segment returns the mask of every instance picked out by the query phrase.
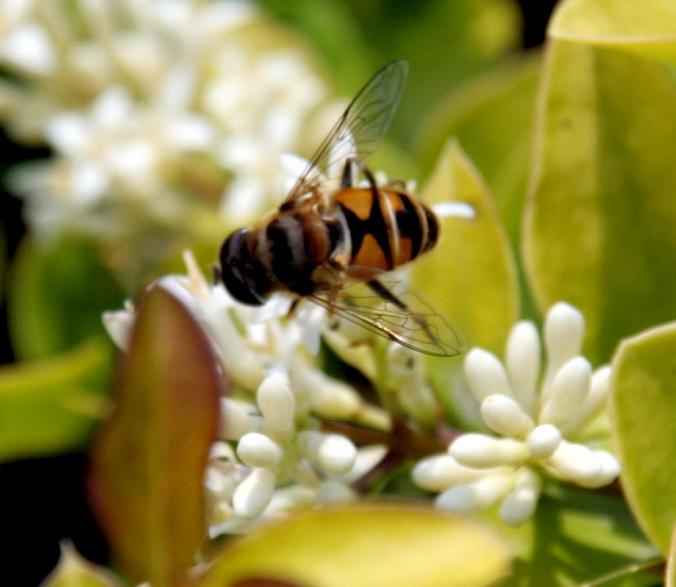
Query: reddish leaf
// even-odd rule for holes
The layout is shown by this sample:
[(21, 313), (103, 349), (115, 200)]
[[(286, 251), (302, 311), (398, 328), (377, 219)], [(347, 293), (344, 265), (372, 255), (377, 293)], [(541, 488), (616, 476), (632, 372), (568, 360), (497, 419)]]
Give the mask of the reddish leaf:
[(162, 287), (154, 287), (145, 296), (140, 306), (129, 350), (121, 364), (115, 398), (115, 410), (101, 431), (93, 447), (90, 484), (91, 498), (98, 519), (110, 542), (113, 555), (123, 571), (136, 581), (149, 580), (154, 587), (176, 584), (190, 565), (205, 536), (203, 504), (203, 475), (211, 443), (216, 435), (220, 381), (211, 348), (204, 334), (187, 309)]

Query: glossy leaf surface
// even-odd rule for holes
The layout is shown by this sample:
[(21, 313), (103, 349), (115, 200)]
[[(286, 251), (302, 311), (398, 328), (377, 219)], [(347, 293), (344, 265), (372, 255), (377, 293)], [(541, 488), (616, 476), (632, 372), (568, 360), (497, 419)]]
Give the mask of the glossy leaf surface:
[(472, 521), (452, 518), (426, 510), (404, 506), (364, 504), (303, 514), (280, 523), (271, 525), (227, 548), (204, 579), (199, 583), (200, 587), (229, 587), (250, 577), (265, 577), (313, 587), (376, 587), (383, 586), (394, 587), (415, 585), (421, 587), (483, 586), (493, 584), (508, 571), (509, 557), (500, 541), (484, 527)]
[(629, 504), (645, 532), (665, 554), (668, 552), (673, 528), (676, 523), (676, 460), (674, 456), (674, 443), (676, 404), (676, 324), (672, 323), (645, 332), (623, 343), (613, 361), (612, 398), (615, 443), (618, 447), (623, 468), (621, 479)]
[(205, 537), (203, 505), (203, 476), (209, 449), (216, 432), (220, 381), (212, 351), (205, 336), (187, 309), (165, 290), (157, 286), (147, 293), (141, 303), (129, 350), (121, 365), (113, 413), (100, 432), (92, 451), (91, 499), (100, 523), (108, 537), (113, 555), (125, 573), (138, 582), (146, 580), (157, 586), (177, 584), (188, 567), (195, 562), (194, 556)]

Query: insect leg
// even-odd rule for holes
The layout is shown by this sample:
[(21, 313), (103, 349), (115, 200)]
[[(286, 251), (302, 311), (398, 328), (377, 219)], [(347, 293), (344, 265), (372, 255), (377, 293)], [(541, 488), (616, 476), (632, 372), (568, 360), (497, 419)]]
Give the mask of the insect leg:
[(353, 187), (355, 174), (355, 169), (358, 164), (354, 157), (351, 156), (346, 158), (345, 163), (341, 180), (341, 188), (345, 189)]
[(402, 191), (406, 191), (406, 182), (402, 179), (391, 179), (386, 182), (384, 186), (395, 189), (398, 189)]
[(439, 339), (437, 335), (430, 326), (427, 320), (422, 316), (412, 311), (407, 304), (398, 297), (377, 279), (367, 280), (366, 284), (372, 291), (391, 303), (408, 314), (424, 331), (432, 341), (438, 341)]
[(366, 285), (375, 293), (384, 299), (390, 302), (400, 309), (408, 311), (409, 309), (407, 305), (377, 279), (371, 279), (366, 282)]
[(217, 285), (221, 283), (222, 277), (221, 270), (219, 266), (215, 264), (212, 266), (214, 285)]

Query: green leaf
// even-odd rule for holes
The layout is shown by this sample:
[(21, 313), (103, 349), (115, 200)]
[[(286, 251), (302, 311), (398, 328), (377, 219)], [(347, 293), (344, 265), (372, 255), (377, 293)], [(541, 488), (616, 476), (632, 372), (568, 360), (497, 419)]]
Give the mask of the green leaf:
[(665, 587), (676, 587), (676, 524), (673, 529), (665, 574)]
[(619, 451), (623, 469), (621, 479), (628, 502), (645, 532), (664, 553), (668, 552), (672, 532), (676, 519), (676, 461), (674, 457), (674, 415), (676, 411), (676, 322), (647, 331), (624, 342), (613, 359), (612, 396), (613, 431), (615, 443)]
[(278, 524), (268, 526), (256, 533), (234, 543), (216, 560), (212, 569), (197, 583), (201, 587), (227, 587), (247, 578), (266, 577), (300, 584), (327, 587), (396, 586), (439, 587), (492, 585), (508, 571), (509, 555), (499, 540), (484, 527), (468, 520), (451, 518), (429, 511), (408, 506), (378, 505), (372, 503), (302, 514)]
[(77, 240), (63, 240), (47, 248), (25, 239), (19, 249), (9, 283), (8, 299), (9, 323), (13, 347), (18, 356), (25, 359), (43, 358), (65, 350), (93, 335), (102, 333), (101, 315), (104, 310), (118, 307), (125, 294), (108, 270), (102, 265), (92, 244)]
[(519, 296), (516, 269), (506, 232), (499, 219), (495, 205), (481, 177), (456, 142), (450, 142), (443, 151), (421, 195), (421, 199), (429, 204), (447, 201), (465, 202), (475, 209), (475, 219), (449, 218), (442, 220), (440, 240), (436, 248), (416, 262), (412, 269), (412, 284), (423, 292), (437, 310), (453, 321), (468, 345), (477, 345), (500, 353), (507, 335), (519, 313)]
[(43, 587), (121, 587), (121, 583), (106, 569), (95, 565), (82, 558), (70, 544), (64, 544), (61, 549), (61, 556), (58, 565), (42, 583)]
[(620, 48), (641, 54), (658, 58), (665, 58), (673, 63), (676, 57), (676, 4), (659, 0), (645, 0), (641, 2), (628, 2), (624, 0), (604, 0), (604, 2), (594, 2), (587, 0), (568, 0), (558, 13), (549, 30), (551, 37)]
[(177, 584), (194, 559), (195, 554), (205, 537), (203, 506), (203, 477), (210, 446), (216, 434), (220, 389), (220, 381), (214, 356), (206, 337), (187, 309), (164, 289), (154, 286), (142, 300), (131, 339), (130, 348), (121, 365), (114, 412), (96, 440), (92, 452), (91, 498), (101, 526), (108, 537), (114, 557), (126, 573), (138, 582), (145, 580), (158, 587)]
[(5, 460), (58, 453), (82, 447), (91, 434), (95, 422), (99, 421), (105, 395), (111, 348), (107, 341), (99, 339), (90, 341), (62, 355), (41, 361), (27, 362), (0, 367), (0, 460)]
[[(500, 526), (504, 535), (513, 544), (512, 549), (519, 553), (512, 577), (505, 583), (509, 587), (539, 585), (556, 585), (562, 587), (576, 586), (639, 561), (652, 560), (656, 553), (654, 548), (644, 537), (623, 500), (617, 496), (567, 487), (558, 487), (542, 497), (534, 517), (521, 527), (513, 529)], [(647, 582), (643, 576), (640, 582), (633, 574), (631, 586), (655, 584), (653, 574)]]
[(522, 209), (527, 179), (530, 168), (533, 110), (541, 65), (540, 54), (533, 54), (512, 61), (466, 83), (448, 97), (423, 120), (417, 141), (427, 168), (450, 137), (458, 139), (468, 157), (474, 162), (495, 198), (502, 218), (514, 244), (518, 242)]
[(372, 51), (377, 51), (381, 65), (396, 58), (407, 58), (410, 63), (410, 80), (395, 123), (394, 135), (401, 128), (404, 134), (411, 135), (422, 115), (453, 88), (489, 68), (519, 44), (520, 15), (517, 4), (510, 0), (426, 0), (422, 2), (398, 2), (395, 7), (389, 2), (365, 2), (361, 0), (351, 0), (350, 4), (366, 44)]
[[(534, 170), (524, 226), (524, 258), (537, 306), (543, 311), (558, 300), (566, 300), (583, 310), (587, 321), (586, 353), (594, 363), (608, 361), (618, 340), (651, 324), (661, 323), (676, 315), (676, 200), (667, 195), (676, 192), (676, 169), (672, 153), (676, 138), (676, 71), (663, 63), (625, 51), (555, 38), (549, 45), (542, 88), (541, 107), (536, 121)], [(555, 30), (566, 11), (566, 3), (551, 27)], [(574, 3), (591, 10), (602, 3)], [(656, 39), (646, 31), (646, 43)]]

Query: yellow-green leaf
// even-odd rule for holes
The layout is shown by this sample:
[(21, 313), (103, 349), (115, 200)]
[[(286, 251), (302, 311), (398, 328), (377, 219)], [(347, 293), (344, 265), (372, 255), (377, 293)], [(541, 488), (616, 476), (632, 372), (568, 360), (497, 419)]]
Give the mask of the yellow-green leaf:
[(606, 362), (620, 339), (649, 325), (666, 321), (676, 314), (676, 199), (669, 195), (676, 192), (676, 167), (672, 153), (676, 138), (676, 71), (657, 61), (625, 51), (558, 39), (549, 44), (536, 127), (534, 169), (524, 227), (524, 258), (536, 302), (541, 310), (562, 299), (582, 309), (587, 321), (586, 354), (595, 362)]
[(674, 454), (676, 399), (676, 322), (647, 331), (624, 342), (613, 360), (612, 396), (613, 434), (623, 467), (621, 478), (628, 502), (645, 532), (664, 553), (668, 552), (673, 527), (676, 522), (676, 461)]
[(224, 551), (204, 578), (198, 582), (200, 587), (227, 587), (249, 578), (263, 577), (316, 587), (410, 587), (440, 587), (492, 585), (508, 572), (509, 556), (503, 544), (484, 527), (470, 520), (452, 518), (427, 510), (406, 506), (364, 504), (302, 514), (283, 522), (272, 525), (233, 544)]
[(549, 32), (552, 37), (571, 40), (579, 42), (616, 47), (660, 58), (665, 58), (673, 63), (676, 56), (676, 3), (666, 0), (644, 0), (637, 2), (622, 0), (569, 0), (563, 4), (553, 20)]
[(14, 349), (19, 358), (30, 359), (42, 358), (68, 349), (80, 342), (102, 332), (101, 315), (103, 311), (117, 307), (124, 296), (122, 289), (107, 269), (103, 266), (93, 245), (83, 240), (63, 240), (47, 246), (39, 245), (26, 238), (18, 250), (8, 283), (8, 306), (10, 333)]
[(155, 587), (177, 584), (193, 561), (195, 554), (205, 537), (203, 493), (203, 476), (210, 447), (216, 432), (220, 383), (216, 362), (208, 340), (190, 313), (180, 302), (161, 287), (154, 287), (145, 296), (141, 303), (131, 339), (130, 348), (121, 365), (113, 413), (97, 437), (92, 453), (91, 497), (95, 512), (107, 536), (114, 556), (123, 571), (138, 582), (147, 580)]
[(61, 556), (58, 565), (42, 583), (43, 587), (122, 587), (121, 583), (107, 569), (97, 566), (82, 558), (72, 545), (66, 544), (61, 547)]
[(87, 342), (68, 352), (52, 358), (0, 367), (0, 460), (5, 460), (51, 454), (82, 447), (91, 434), (94, 422), (100, 420), (109, 369), (111, 347), (106, 341), (99, 339)]
[(528, 175), (530, 168), (533, 112), (541, 63), (540, 54), (533, 54), (510, 62), (464, 84), (423, 119), (418, 138), (419, 149), (423, 152), (424, 160), (430, 165), (449, 138), (456, 137), (460, 142), (463, 149), (478, 169), (494, 196), (513, 243), (518, 242), (522, 208)]
[(434, 306), (456, 326), (468, 345), (476, 345), (501, 352), (506, 337), (519, 312), (519, 297), (516, 268), (506, 232), (499, 219), (495, 205), (484, 182), (473, 165), (464, 154), (457, 142), (450, 142), (443, 151), (420, 197), (428, 204), (447, 201), (465, 202), (475, 209), (474, 219), (448, 218), (442, 220), (440, 241), (435, 249), (413, 265), (412, 284), (427, 296)]
[(674, 525), (667, 562), (665, 573), (665, 587), (676, 587), (676, 525)]

